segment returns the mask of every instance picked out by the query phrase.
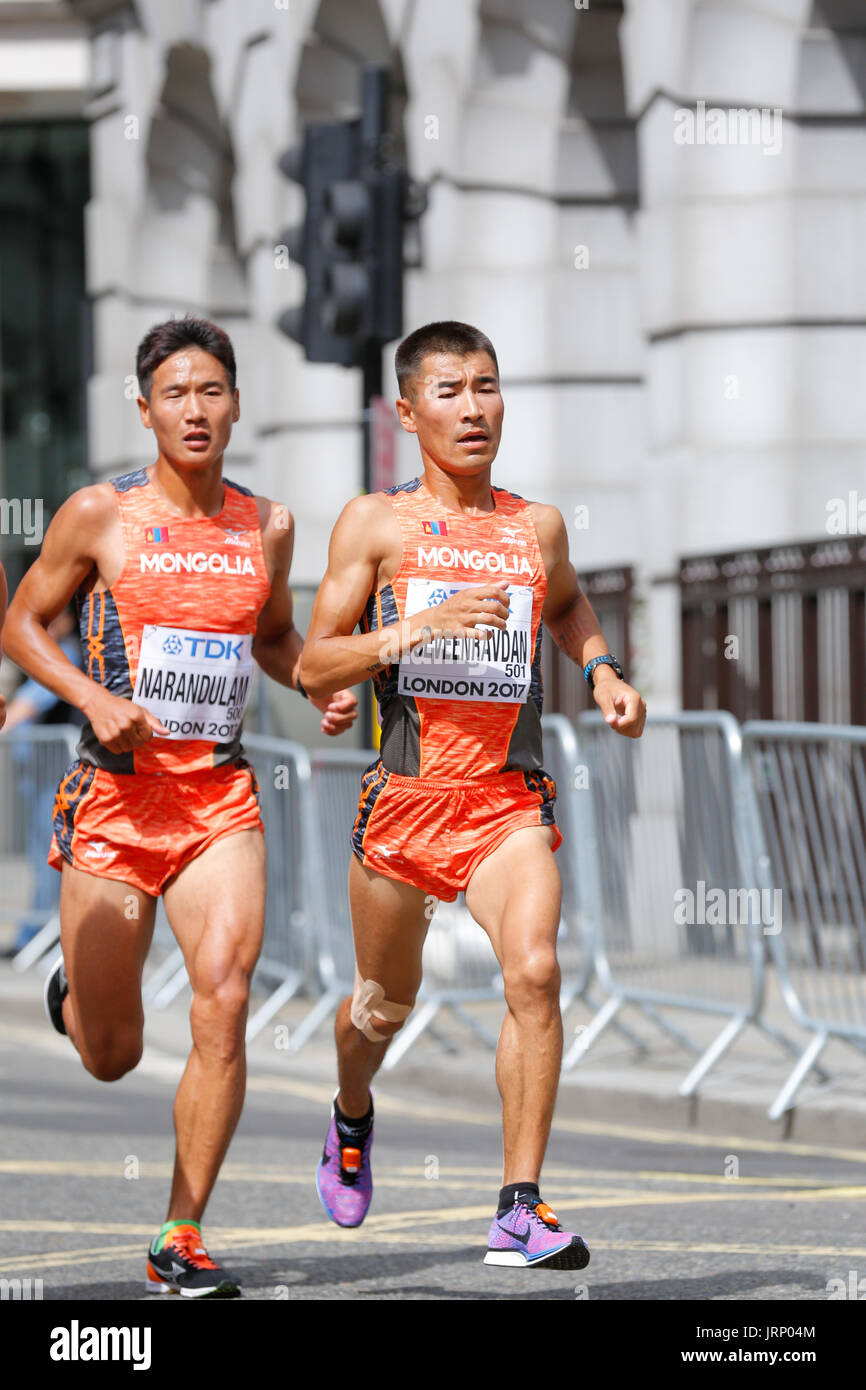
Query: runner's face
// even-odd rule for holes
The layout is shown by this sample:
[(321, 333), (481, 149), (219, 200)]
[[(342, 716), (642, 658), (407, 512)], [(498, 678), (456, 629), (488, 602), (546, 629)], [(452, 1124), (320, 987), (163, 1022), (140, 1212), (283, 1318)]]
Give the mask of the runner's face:
[(417, 433), (422, 453), (449, 473), (472, 476), (490, 467), (499, 447), (504, 407), (495, 364), (488, 353), (481, 351), (462, 356), (455, 353), (433, 353), (425, 356), (419, 376), (415, 379), (413, 399), (403, 398), (398, 402), (398, 411), (404, 428)]
[(230, 439), (232, 423), (239, 418), (238, 392), (230, 389), (225, 368), (217, 358), (198, 347), (186, 347), (171, 355), (158, 366), (153, 375), (149, 402), (138, 398), (143, 423), (154, 430), (161, 455), (172, 462), (189, 468), (204, 469), (222, 457)]

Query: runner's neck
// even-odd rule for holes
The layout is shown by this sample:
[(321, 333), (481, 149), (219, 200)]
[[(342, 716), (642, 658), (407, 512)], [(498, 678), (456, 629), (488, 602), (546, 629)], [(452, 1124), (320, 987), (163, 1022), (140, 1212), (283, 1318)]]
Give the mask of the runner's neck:
[(435, 501), (446, 510), (469, 518), (490, 516), (497, 510), (491, 485), (489, 468), (479, 475), (462, 477), (448, 473), (425, 459), (425, 465), (422, 477), (422, 485)]
[(202, 471), (181, 469), (160, 456), (154, 465), (145, 470), (151, 486), (168, 508), (174, 509), (180, 518), (198, 519), (217, 517), (225, 508), (226, 489), (222, 477), (222, 459)]

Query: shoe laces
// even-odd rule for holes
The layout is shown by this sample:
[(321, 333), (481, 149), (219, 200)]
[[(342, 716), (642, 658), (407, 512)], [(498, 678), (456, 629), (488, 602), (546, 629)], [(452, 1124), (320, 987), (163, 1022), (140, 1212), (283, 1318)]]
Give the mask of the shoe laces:
[(555, 1212), (544, 1202), (533, 1194), (526, 1194), (522, 1197), (515, 1194), (514, 1207), (523, 1206), (527, 1211), (545, 1230), (556, 1232), (562, 1229)]
[(218, 1265), (212, 1260), (203, 1246), (201, 1234), (192, 1225), (180, 1229), (173, 1235), (166, 1248), (175, 1250), (198, 1269), (219, 1269)]

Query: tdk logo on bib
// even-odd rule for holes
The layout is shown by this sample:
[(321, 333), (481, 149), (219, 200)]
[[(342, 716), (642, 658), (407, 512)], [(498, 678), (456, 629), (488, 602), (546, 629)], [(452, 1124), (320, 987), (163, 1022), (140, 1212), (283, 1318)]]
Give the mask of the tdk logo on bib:
[(172, 633), (162, 644), (162, 651), (169, 655), (180, 656), (184, 654), (184, 643), (186, 643), (186, 655), (199, 660), (218, 661), (229, 659), (238, 661), (243, 659), (243, 641), (227, 637), (194, 635), (186, 634), (182, 640), (176, 633)]
[(205, 638), (199, 637), (187, 636), (185, 640), (189, 648), (189, 653), (192, 657), (203, 658), (207, 660), (221, 660), (226, 659), (241, 660), (243, 656), (243, 650), (244, 644), (242, 640), (234, 641), (230, 638), (210, 637)]

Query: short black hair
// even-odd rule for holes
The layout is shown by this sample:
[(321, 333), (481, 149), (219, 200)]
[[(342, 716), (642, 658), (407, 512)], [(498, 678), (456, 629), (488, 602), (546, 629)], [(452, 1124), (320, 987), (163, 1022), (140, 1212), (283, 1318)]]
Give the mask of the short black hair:
[(138, 345), (136, 360), (136, 371), (141, 395), (149, 401), (154, 372), (164, 360), (185, 347), (197, 347), (216, 357), (225, 368), (230, 388), (233, 392), (236, 384), (236, 360), (231, 342), (225, 331), (207, 319), (187, 315), (180, 319), (173, 318), (152, 327)]
[(489, 338), (476, 327), (457, 321), (438, 321), (422, 326), (407, 336), (398, 346), (395, 357), (395, 367), (401, 396), (408, 396), (407, 388), (420, 371), (424, 357), (432, 353), (455, 353), (461, 356), (480, 351), (487, 352), (492, 359), (498, 373), (498, 362), (495, 350)]

